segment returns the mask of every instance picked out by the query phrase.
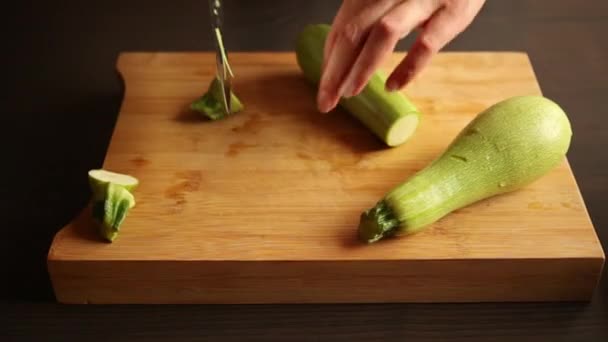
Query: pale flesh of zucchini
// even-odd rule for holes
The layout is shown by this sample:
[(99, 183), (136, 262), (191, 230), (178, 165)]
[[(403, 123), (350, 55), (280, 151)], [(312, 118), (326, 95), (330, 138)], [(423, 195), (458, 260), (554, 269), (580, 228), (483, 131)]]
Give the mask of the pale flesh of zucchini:
[(94, 196), (98, 196), (102, 198), (106, 196), (106, 190), (107, 186), (111, 183), (122, 186), (129, 191), (133, 191), (137, 187), (139, 183), (138, 179), (129, 175), (114, 172), (101, 169), (97, 169), (93, 170), (90, 170), (88, 174), (89, 178), (89, 183), (92, 189)]

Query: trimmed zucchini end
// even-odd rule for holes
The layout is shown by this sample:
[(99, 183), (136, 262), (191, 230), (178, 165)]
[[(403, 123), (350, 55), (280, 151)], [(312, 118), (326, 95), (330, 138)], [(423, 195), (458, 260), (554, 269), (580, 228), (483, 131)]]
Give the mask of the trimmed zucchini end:
[(364, 242), (373, 243), (395, 234), (399, 226), (399, 221), (395, 216), (392, 210), (384, 200), (378, 203), (372, 208), (362, 213), (360, 219), (358, 230), (359, 239)]
[(419, 123), (419, 119), (417, 115), (407, 115), (397, 120), (392, 126), (389, 130), (387, 134), (386, 141), (387, 145), (392, 147), (397, 146), (402, 144), (410, 138), (416, 130)]
[(230, 97), (231, 113), (226, 113), (223, 108), (222, 91), (221, 84), (216, 76), (212, 81), (206, 93), (190, 104), (190, 109), (202, 114), (211, 120), (218, 120), (226, 117), (232, 114), (242, 111), (244, 107), (241, 101), (232, 92)]
[(192, 110), (204, 115), (211, 120), (218, 120), (226, 116), (226, 113), (223, 111), (221, 102), (217, 100), (210, 94), (206, 93), (194, 102), (192, 103), (190, 107)]
[(135, 198), (128, 188), (133, 188), (138, 184), (138, 180), (132, 176), (120, 174), (104, 170), (90, 170), (89, 175), (90, 181), (93, 187), (94, 194), (94, 198), (92, 206), (92, 216), (95, 223), (97, 224), (101, 237), (109, 242), (114, 241), (118, 235), (121, 226), (128, 214), (129, 210), (136, 205)]
[(117, 230), (113, 230), (112, 228), (105, 225), (101, 225), (100, 228), (100, 233), (104, 240), (111, 243), (117, 238), (119, 232)]

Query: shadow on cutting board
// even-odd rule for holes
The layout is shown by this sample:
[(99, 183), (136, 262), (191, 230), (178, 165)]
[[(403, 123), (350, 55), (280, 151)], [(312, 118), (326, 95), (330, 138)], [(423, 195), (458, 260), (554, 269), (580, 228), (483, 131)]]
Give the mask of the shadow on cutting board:
[[(256, 78), (234, 78), (234, 92), (241, 100), (245, 107), (243, 111), (218, 121), (209, 121), (189, 108), (190, 103), (185, 103), (182, 109), (175, 119), (181, 123), (231, 125), (237, 124), (230, 130), (236, 133), (257, 133), (267, 125), (272, 125), (275, 118), (279, 116), (291, 116), (289, 127), (294, 125), (302, 127), (299, 133), (322, 131), (313, 135), (333, 140), (335, 148), (346, 153), (357, 154), (383, 150), (387, 147), (366, 127), (346, 111), (339, 107), (327, 114), (320, 113), (316, 107), (316, 87), (306, 81), (300, 73), (294, 72), (283, 72), (279, 73), (270, 73)], [(202, 84), (201, 89), (206, 88)]]
[(73, 220), (67, 228), (72, 232), (71, 235), (83, 240), (99, 243), (108, 243), (100, 237), (97, 233), (97, 229), (92, 217), (91, 210), (91, 206), (87, 204), (87, 207), (82, 210), (78, 217)]

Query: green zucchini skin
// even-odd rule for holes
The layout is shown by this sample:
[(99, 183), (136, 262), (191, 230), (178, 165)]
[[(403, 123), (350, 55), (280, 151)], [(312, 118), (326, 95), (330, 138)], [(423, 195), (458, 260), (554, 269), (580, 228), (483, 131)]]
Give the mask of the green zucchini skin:
[(136, 204), (134, 196), (124, 186), (112, 183), (108, 183), (105, 189), (103, 197), (98, 195), (92, 205), (92, 214), (94, 221), (98, 226), (101, 237), (109, 242), (113, 242), (117, 238), (121, 226), (127, 217), (129, 212)]
[(542, 96), (516, 96), (497, 103), (476, 116), (455, 138), (442, 154), (424, 169), (390, 191), (373, 208), (362, 213), (358, 230), (360, 239), (367, 242), (374, 242), (389, 236), (415, 233), (454, 211), (486, 198), (517, 190), (535, 181), (560, 164), (564, 159), (571, 143), (572, 131), (568, 117), (558, 104)]
[[(403, 144), (414, 134), (420, 119), (420, 113), (411, 101), (401, 92), (389, 92), (385, 90), (386, 75), (377, 70), (360, 94), (347, 98), (342, 98), (339, 103), (346, 110), (360, 121), (388, 146), (397, 146)], [(297, 37), (296, 46), (296, 54), (297, 62), (305, 77), (309, 82), (317, 86), (320, 80), (323, 57), (324, 44), (330, 29), (330, 25), (322, 24), (313, 24), (305, 27)]]
[(231, 113), (226, 113), (223, 107), (222, 92), (223, 90), (219, 80), (216, 76), (211, 82), (206, 92), (200, 97), (190, 104), (190, 109), (199, 113), (210, 120), (214, 121), (223, 119), (229, 116), (244, 110), (244, 106), (238, 97), (232, 91), (230, 95), (231, 107)]

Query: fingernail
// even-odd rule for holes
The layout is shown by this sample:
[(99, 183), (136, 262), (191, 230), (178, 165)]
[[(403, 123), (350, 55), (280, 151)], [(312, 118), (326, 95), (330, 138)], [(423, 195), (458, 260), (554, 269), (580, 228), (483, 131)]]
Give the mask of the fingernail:
[(361, 85), (357, 88), (354, 89), (350, 96), (355, 96), (361, 93), (366, 86), (366, 84), (362, 84), (364, 85)]
[(386, 84), (386, 87), (387, 91), (392, 92), (398, 89), (399, 87), (399, 85), (397, 81), (390, 79), (389, 79)]
[(346, 84), (341, 88), (340, 92), (341, 96), (346, 97), (351, 97), (354, 90), (352, 84)]
[(319, 93), (317, 101), (318, 103), (318, 107), (319, 111), (323, 113), (327, 113), (331, 108), (331, 104), (329, 100), (329, 94), (328, 92), (324, 90), (320, 90)]

